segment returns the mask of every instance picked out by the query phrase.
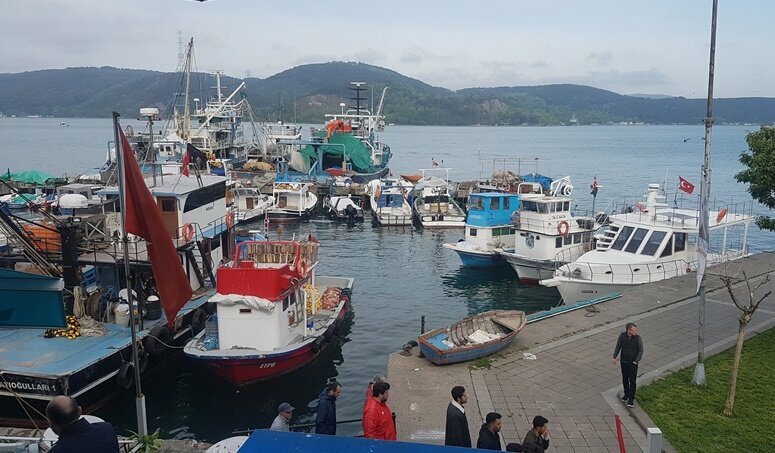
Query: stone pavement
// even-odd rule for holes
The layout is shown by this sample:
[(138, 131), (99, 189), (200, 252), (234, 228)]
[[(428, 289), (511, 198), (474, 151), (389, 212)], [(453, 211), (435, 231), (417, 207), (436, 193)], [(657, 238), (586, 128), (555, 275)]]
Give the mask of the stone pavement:
[[(577, 311), (531, 324), (517, 337), (520, 341), (503, 356), (495, 359), (491, 369), (469, 371), (465, 365), (437, 367), (415, 357), (391, 356), (388, 372), (391, 388), (392, 407), (396, 411), (400, 439), (440, 443), (437, 438), (424, 438), (418, 433), (444, 430), (444, 408), (449, 400), (450, 376), (457, 377), (456, 383), (466, 386), (473, 401), (467, 411), (473, 438), (486, 412), (495, 411), (504, 416), (503, 439), (520, 442), (530, 428), (533, 416), (540, 414), (550, 419), (551, 440), (550, 449), (554, 452), (619, 452), (614, 415), (621, 416), (627, 452), (646, 450), (645, 428), (654, 425), (639, 408), (629, 409), (617, 398), (622, 386), (619, 367), (610, 362), (616, 339), (627, 322), (636, 322), (643, 340), (645, 353), (639, 368), (638, 386), (643, 385), (672, 371), (695, 364), (697, 352), (697, 298), (692, 294), (695, 290), (694, 275), (637, 287), (618, 299), (600, 305), (597, 312)], [(739, 313), (717, 279), (709, 278), (706, 314), (706, 354), (711, 355), (732, 346), (736, 339)], [(768, 253), (757, 255), (733, 266), (715, 272), (739, 272), (745, 268), (749, 276), (760, 275), (773, 270), (775, 255)], [(775, 297), (763, 302), (749, 326), (747, 334), (765, 330), (775, 325)], [(775, 290), (775, 281), (770, 281), (768, 290)], [(526, 359), (525, 352), (535, 356), (535, 360)]]

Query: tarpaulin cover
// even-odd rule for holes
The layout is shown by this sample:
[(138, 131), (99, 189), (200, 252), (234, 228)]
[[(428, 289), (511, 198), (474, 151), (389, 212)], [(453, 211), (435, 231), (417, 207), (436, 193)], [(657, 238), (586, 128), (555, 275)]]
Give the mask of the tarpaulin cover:
[[(375, 171), (371, 159), (371, 154), (368, 148), (357, 138), (348, 133), (344, 133), (334, 132), (326, 143), (320, 146), (324, 157), (329, 156), (341, 159), (343, 152), (346, 156), (346, 160), (352, 165), (352, 169), (357, 172), (368, 173)], [(312, 145), (308, 145), (300, 151), (308, 163), (312, 159), (317, 159), (317, 153), (315, 149)], [(319, 131), (314, 134), (316, 137), (325, 138), (327, 131)]]

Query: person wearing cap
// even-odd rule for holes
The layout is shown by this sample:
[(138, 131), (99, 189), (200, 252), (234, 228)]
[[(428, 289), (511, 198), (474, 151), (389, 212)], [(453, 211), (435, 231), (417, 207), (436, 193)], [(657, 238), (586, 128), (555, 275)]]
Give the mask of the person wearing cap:
[(545, 417), (538, 415), (533, 418), (533, 427), (526, 435), (522, 445), (524, 451), (530, 453), (544, 453), (549, 446), (549, 430), (547, 425), (548, 421)]
[(289, 432), (289, 422), (291, 418), (294, 407), (286, 402), (282, 402), (278, 407), (278, 414), (271, 425), (270, 430), (275, 431), (280, 431)]

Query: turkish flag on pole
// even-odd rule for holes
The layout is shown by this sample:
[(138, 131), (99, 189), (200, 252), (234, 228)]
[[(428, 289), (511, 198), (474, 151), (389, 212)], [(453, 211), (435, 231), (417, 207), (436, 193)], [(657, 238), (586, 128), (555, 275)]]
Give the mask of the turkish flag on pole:
[(692, 194), (694, 190), (695, 186), (691, 183), (683, 178), (679, 176), (679, 189), (689, 194)]
[(124, 166), (125, 228), (126, 232), (145, 238), (155, 281), (164, 310), (169, 324), (172, 325), (178, 312), (192, 296), (192, 291), (188, 278), (183, 269), (179, 256), (169, 233), (162, 222), (160, 210), (154, 198), (148, 189), (133, 152), (122, 130), (119, 128), (122, 162)]
[(190, 153), (188, 152), (188, 148), (187, 148), (183, 159), (181, 163), (181, 174), (186, 175), (184, 176), (189, 177), (189, 171), (188, 167), (191, 161)]

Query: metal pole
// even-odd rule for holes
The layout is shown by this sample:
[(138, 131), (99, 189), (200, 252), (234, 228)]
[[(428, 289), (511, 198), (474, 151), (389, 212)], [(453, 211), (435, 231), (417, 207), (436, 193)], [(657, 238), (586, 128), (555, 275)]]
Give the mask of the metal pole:
[[(710, 191), (711, 175), (711, 140), (712, 126), (714, 121), (712, 108), (713, 104), (713, 93), (716, 39), (718, 0), (713, 0), (712, 11), (711, 38), (709, 66), (709, 75), (706, 118), (704, 118), (705, 130), (704, 160), (702, 168), (702, 177), (700, 199), (700, 236), (703, 235), (703, 229), (707, 230), (708, 220), (708, 210), (707, 206)], [(693, 379), (694, 385), (705, 386), (706, 380), (704, 362), (704, 342), (706, 297), (705, 278), (703, 274), (699, 287), (698, 340), (698, 357)], [(699, 254), (707, 253), (707, 235), (703, 241), (702, 237), (698, 240)]]
[(139, 366), (134, 306), (130, 281), (130, 273), (128, 243), (128, 237), (126, 229), (126, 198), (124, 157), (124, 152), (131, 152), (131, 150), (123, 150), (122, 142), (119, 137), (118, 112), (113, 112), (114, 131), (118, 163), (119, 186), (123, 251), (124, 268), (127, 291), (127, 297), (129, 305), (131, 339), (132, 361), (135, 381), (138, 434), (143, 436), (148, 434), (145, 401), (144, 395), (142, 393)]
[(153, 117), (149, 117), (148, 123), (149, 125), (149, 139), (148, 150), (151, 154), (152, 172), (153, 180), (153, 184), (154, 188), (157, 184), (156, 175), (156, 159), (155, 152), (153, 148)]

